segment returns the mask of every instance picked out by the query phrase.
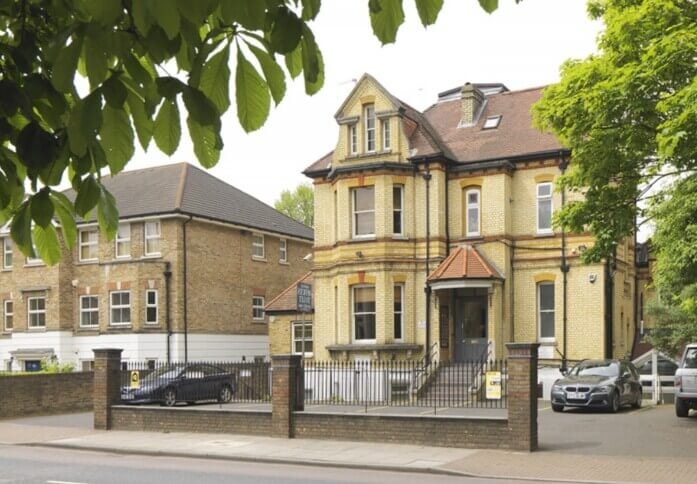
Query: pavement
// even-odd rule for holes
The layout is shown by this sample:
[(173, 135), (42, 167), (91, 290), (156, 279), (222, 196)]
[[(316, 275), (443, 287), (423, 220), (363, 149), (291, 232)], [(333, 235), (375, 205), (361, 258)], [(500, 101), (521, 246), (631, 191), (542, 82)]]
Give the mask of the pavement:
[[(91, 428), (92, 414), (85, 413), (50, 417), (39, 417), (0, 421), (0, 444), (28, 445), (127, 454), (219, 459), (368, 469), (435, 473), (509, 480), (568, 482), (694, 483), (697, 475), (697, 460), (690, 453), (694, 447), (674, 458), (665, 452), (658, 456), (615, 453), (570, 453), (568, 448), (556, 449), (554, 443), (541, 442), (541, 451), (530, 453), (477, 449), (465, 449), (396, 444), (304, 439), (288, 439), (226, 434), (135, 432), (123, 431), (97, 431)], [(658, 418), (665, 418), (673, 411), (672, 406), (644, 407), (640, 413), (627, 415), (654, 415)], [(689, 419), (679, 419), (687, 424), (688, 437), (697, 439), (697, 416), (694, 412)], [(540, 414), (541, 422), (547, 418), (542, 407)]]

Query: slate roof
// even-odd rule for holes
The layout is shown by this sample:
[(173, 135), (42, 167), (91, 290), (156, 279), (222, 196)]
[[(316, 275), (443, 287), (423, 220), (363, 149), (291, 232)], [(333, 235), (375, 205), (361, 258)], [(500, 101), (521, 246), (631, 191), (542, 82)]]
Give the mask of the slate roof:
[[(203, 218), (281, 234), (309, 240), (313, 240), (313, 230), (283, 214), (266, 204), (219, 179), (199, 168), (187, 163), (173, 164), (123, 172), (115, 176), (105, 176), (101, 180), (116, 199), (120, 218), (125, 219), (129, 218), (171, 214), (191, 215)], [(74, 199), (75, 194), (71, 189), (65, 192), (69, 198)]]
[(469, 279), (502, 279), (503, 277), (498, 272), (475, 247), (467, 245), (456, 248), (429, 276), (427, 280), (433, 282), (446, 280)]
[(265, 309), (266, 312), (297, 312), (297, 295), (296, 288), (299, 283), (303, 283), (313, 284), (313, 277), (311, 272), (308, 272), (296, 281), (274, 298), (270, 302), (266, 304)]

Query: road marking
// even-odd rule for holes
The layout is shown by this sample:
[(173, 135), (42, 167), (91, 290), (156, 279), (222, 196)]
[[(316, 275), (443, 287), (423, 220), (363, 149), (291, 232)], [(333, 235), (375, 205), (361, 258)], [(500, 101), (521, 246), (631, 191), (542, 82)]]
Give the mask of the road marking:
[(53, 480), (49, 480), (45, 482), (48, 484), (89, 484), (87, 483), (78, 482), (72, 481), (65, 481)]

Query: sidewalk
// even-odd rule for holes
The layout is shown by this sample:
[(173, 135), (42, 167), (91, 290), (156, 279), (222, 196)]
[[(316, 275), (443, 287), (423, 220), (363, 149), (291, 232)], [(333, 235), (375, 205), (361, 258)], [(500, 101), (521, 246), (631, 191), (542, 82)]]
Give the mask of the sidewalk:
[(238, 460), (280, 463), (415, 471), (514, 479), (549, 480), (556, 482), (602, 482), (693, 483), (697, 473), (697, 460), (662, 458), (658, 459), (561, 454), (550, 451), (527, 453), (485, 450), (473, 450), (410, 445), (301, 439), (281, 439), (238, 435), (109, 431), (97, 431), (83, 427), (42, 425), (36, 418), (0, 422), (0, 442), (120, 453)]

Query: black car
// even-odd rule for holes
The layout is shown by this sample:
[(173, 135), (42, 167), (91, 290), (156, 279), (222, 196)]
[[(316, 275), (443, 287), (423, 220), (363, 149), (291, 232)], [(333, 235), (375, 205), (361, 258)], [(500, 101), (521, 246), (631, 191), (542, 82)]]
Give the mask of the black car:
[(208, 364), (188, 364), (186, 365), (170, 365), (159, 368), (140, 380), (138, 387), (124, 386), (121, 390), (121, 400), (125, 403), (147, 403), (158, 402), (167, 406), (172, 406), (181, 401), (191, 403), (203, 400), (216, 400), (222, 403), (230, 402), (236, 390), (234, 375), (224, 369)]
[(603, 408), (611, 412), (617, 412), (622, 405), (631, 405), (635, 408), (640, 408), (642, 401), (642, 389), (638, 372), (632, 363), (624, 361), (608, 359), (609, 360), (584, 360), (571, 369), (565, 377), (556, 381), (552, 387), (551, 396), (551, 405), (554, 412), (561, 412), (566, 407)]

